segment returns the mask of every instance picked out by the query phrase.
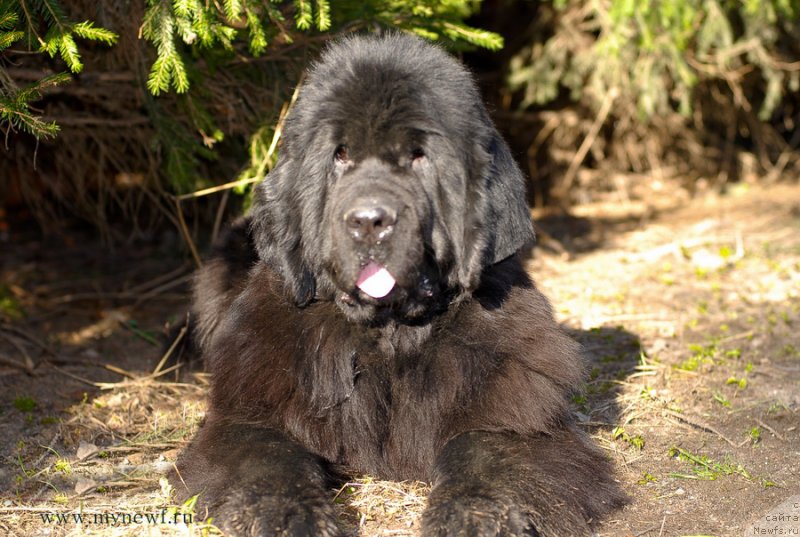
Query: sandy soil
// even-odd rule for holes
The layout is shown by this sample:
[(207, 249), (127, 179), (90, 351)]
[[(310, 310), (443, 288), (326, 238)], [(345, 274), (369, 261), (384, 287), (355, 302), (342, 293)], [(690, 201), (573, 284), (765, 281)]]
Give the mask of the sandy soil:
[[(737, 188), (728, 194), (691, 200), (672, 196), (648, 205), (622, 201), (576, 208), (571, 217), (538, 214), (541, 242), (530, 262), (530, 272), (553, 303), (560, 321), (584, 345), (589, 374), (584, 391), (573, 398), (576, 417), (616, 463), (620, 480), (632, 503), (597, 525), (599, 536), (753, 536), (753, 524), (785, 500), (800, 495), (800, 186), (784, 186)], [(214, 531), (195, 520), (187, 525), (189, 508), (172, 505), (163, 475), (203, 415), (206, 380), (201, 373), (179, 382), (159, 364), (168, 331), (183, 320), (190, 266), (176, 256), (174, 236), (110, 251), (81, 232), (66, 230), (48, 240), (12, 226), (12, 242), (0, 245), (0, 535), (186, 535)], [(330, 495), (341, 509), (343, 525), (363, 535), (414, 535), (427, 490), (425, 484), (380, 482), (365, 476)], [(57, 514), (67, 515), (67, 520), (47, 522)]]

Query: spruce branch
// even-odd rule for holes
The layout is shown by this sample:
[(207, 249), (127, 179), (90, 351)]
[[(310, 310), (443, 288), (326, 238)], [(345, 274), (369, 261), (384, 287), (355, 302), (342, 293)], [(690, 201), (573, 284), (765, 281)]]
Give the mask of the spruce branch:
[(318, 30), (322, 31), (326, 31), (330, 29), (331, 23), (330, 4), (330, 0), (317, 0), (317, 16), (316, 23)]
[(29, 102), (41, 99), (44, 90), (66, 82), (72, 77), (67, 73), (59, 73), (45, 77), (33, 84), (21, 89), (17, 89), (9, 81), (0, 79), (0, 124), (5, 123), (8, 130), (26, 132), (38, 138), (50, 138), (56, 135), (59, 129), (58, 125), (54, 122), (44, 121), (31, 111)]
[(312, 8), (309, 0), (294, 0), (294, 5), (296, 9), (295, 18), (295, 23), (298, 29), (303, 30), (308, 30), (311, 26), (313, 19)]
[(223, 5), (224, 9), (225, 16), (231, 21), (236, 21), (242, 19), (242, 13), (244, 9), (244, 5), (242, 0), (225, 0)]

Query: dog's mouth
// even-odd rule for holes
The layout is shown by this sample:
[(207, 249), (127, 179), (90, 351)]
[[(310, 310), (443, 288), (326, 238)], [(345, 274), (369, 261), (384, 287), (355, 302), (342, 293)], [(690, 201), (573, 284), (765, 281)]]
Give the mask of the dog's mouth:
[(395, 287), (397, 282), (395, 278), (386, 267), (371, 260), (359, 272), (355, 285), (361, 292), (374, 299), (382, 299), (388, 296)]
[(421, 268), (408, 272), (397, 266), (370, 258), (343, 279), (349, 283), (340, 288), (337, 301), (348, 311), (359, 310), (361, 306), (369, 309), (365, 311), (392, 311), (406, 315), (416, 316), (426, 309), (439, 291), (438, 285), (430, 273)]

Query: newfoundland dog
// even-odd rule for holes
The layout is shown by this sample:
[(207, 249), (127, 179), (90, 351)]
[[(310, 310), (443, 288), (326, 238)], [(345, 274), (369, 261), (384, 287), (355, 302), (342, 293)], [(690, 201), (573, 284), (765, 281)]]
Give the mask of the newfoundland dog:
[(257, 188), (253, 210), (229, 229), (195, 280), (195, 338), (213, 379), (206, 421), (179, 459), (171, 481), (182, 498), (199, 494), (198, 505), (233, 536), (339, 536), (330, 488), (343, 472), (368, 473), (385, 479), (430, 481), (434, 485), (421, 524), (424, 536), (581, 536), (591, 534), (590, 522), (624, 500), (610, 474), (610, 463), (572, 422), (567, 398), (583, 378), (579, 347), (556, 325), (547, 301), (526, 275), (517, 253), (533, 236), (522, 176), (490, 119), (469, 72), (445, 52), (410, 35), (346, 38), (330, 46), (311, 70), (286, 121), (278, 164)]

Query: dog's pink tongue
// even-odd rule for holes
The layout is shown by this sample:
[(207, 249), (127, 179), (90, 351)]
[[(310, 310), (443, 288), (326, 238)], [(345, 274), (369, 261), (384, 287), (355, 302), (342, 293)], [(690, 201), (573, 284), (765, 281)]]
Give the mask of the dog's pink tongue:
[(370, 261), (361, 271), (358, 277), (356, 284), (358, 288), (368, 295), (374, 298), (382, 298), (389, 294), (395, 285), (396, 281), (386, 268), (372, 261)]

